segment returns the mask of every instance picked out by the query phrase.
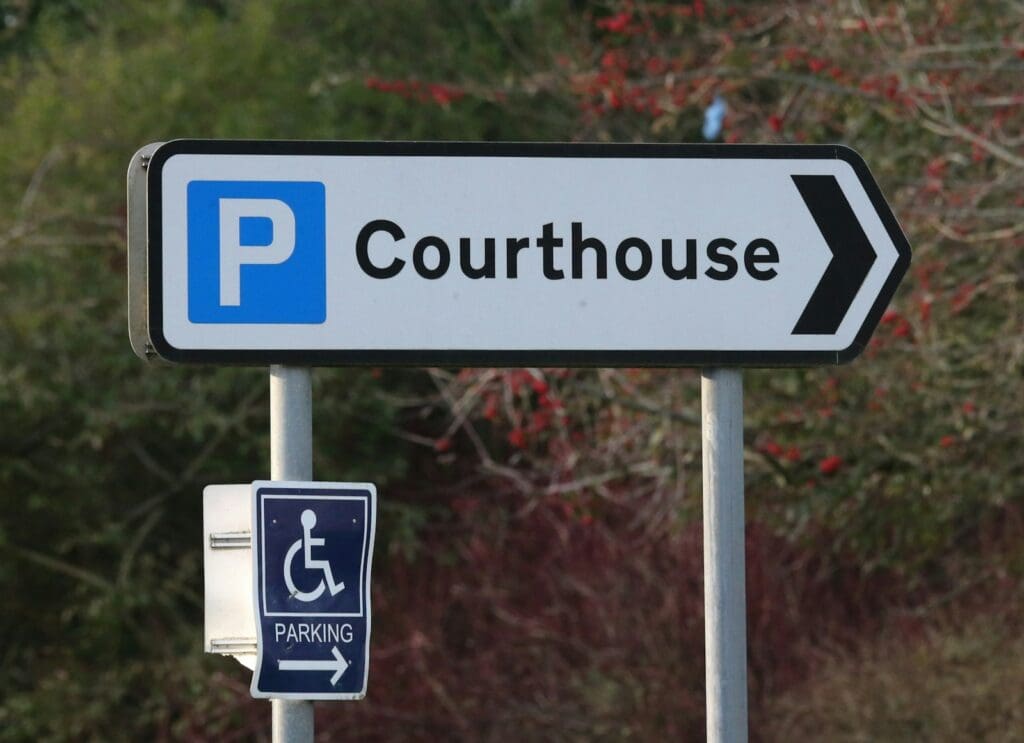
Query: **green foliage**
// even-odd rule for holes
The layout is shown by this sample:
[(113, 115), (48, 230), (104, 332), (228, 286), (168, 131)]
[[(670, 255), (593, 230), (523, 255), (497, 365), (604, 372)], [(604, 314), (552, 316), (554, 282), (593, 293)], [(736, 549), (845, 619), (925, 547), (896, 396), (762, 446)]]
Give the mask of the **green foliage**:
[[(349, 3), (280, 0), (152, 3), (123, 1), (0, 4), (13, 20), (0, 38), (0, 475), (0, 589), (6, 597), (0, 623), (0, 739), (144, 738), (158, 730), (183, 732), (176, 719), (187, 708), (191, 721), (204, 713), (196, 706), (209, 689), (201, 682), (201, 488), (211, 482), (244, 482), (267, 476), (267, 382), (265, 370), (147, 366), (132, 355), (126, 336), (124, 172), (131, 153), (144, 143), (178, 137), (383, 139), (528, 137), (545, 130), (513, 104), (482, 96), (430, 107), (370, 91), (363, 80), (369, 74), (458, 82), (467, 68), (492, 77), (516, 75), (509, 47), (540, 29), (538, 14), (501, 3)], [(406, 472), (410, 444), (394, 436), (397, 409), (370, 370), (320, 370), (315, 376), (316, 469), (322, 479), (374, 480), (383, 490)], [(395, 528), (382, 528), (382, 553), (413, 554), (425, 511), (388, 505)], [(406, 372), (388, 375), (389, 393), (415, 389), (423, 380)], [(442, 17), (459, 28), (456, 44)], [(115, 719), (131, 718), (114, 734)], [(153, 689), (174, 691), (165, 701)]]

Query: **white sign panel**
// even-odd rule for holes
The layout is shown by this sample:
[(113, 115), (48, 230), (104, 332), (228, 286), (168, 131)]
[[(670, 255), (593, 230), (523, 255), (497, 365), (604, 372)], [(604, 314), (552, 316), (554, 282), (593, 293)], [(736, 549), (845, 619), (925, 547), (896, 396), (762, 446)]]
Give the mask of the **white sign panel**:
[(850, 149), (834, 146), (612, 145), (221, 142), (181, 140), (157, 147), (146, 171), (147, 240), (144, 255), (147, 279), (131, 302), (145, 317), (146, 338), (134, 340), (168, 360), (184, 362), (337, 364), (351, 363), (587, 365), (805, 364), (846, 362), (862, 350), (910, 260), (910, 247), (861, 158)]

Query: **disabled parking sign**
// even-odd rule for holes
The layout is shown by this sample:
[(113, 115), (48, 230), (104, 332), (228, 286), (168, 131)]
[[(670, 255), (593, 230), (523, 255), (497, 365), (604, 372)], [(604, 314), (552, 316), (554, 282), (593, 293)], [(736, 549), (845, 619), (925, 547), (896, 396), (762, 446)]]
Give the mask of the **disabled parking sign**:
[(369, 588), (376, 517), (376, 491), (373, 484), (257, 481), (252, 484), (253, 500), (254, 589), (257, 636), (257, 661), (250, 690), (254, 697), (306, 699), (362, 699), (366, 694), (371, 616)]

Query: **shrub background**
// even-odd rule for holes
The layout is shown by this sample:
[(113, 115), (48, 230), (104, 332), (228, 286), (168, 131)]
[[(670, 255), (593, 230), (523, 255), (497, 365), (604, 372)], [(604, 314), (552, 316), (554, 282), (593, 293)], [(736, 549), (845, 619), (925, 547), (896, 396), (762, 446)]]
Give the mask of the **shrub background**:
[[(746, 373), (748, 565), (752, 729), (756, 737), (1014, 739), (1019, 733), (1010, 693), (994, 694), (984, 679), (996, 672), (1008, 691), (1024, 682), (1024, 654), (1016, 641), (1024, 564), (1022, 498), (1024, 202), (1024, 22), (1014, 2), (603, 2), (410, 0), (377, 2), (8, 0), (0, 1), (0, 505), (0, 739), (243, 739), (266, 734), (269, 708), (248, 698), (248, 674), (230, 660), (202, 655), (201, 487), (212, 482), (244, 482), (267, 475), (267, 383), (264, 369), (147, 366), (132, 356), (126, 334), (124, 173), (132, 151), (147, 142), (177, 137), (700, 142), (704, 110), (717, 94), (729, 108), (719, 139), (729, 142), (844, 142), (862, 152), (915, 248), (911, 270), (865, 355), (848, 367)], [(694, 370), (329, 370), (315, 373), (315, 468), (319, 479), (373, 480), (382, 493), (370, 697), (359, 705), (318, 705), (318, 730), (365, 739), (699, 739), (703, 732), (703, 686), (698, 377)]]

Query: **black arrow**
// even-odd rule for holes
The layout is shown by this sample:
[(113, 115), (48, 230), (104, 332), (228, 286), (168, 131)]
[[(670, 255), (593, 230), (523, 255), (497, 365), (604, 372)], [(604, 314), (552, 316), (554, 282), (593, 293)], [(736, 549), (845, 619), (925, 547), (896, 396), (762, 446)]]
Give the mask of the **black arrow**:
[(792, 332), (795, 335), (831, 335), (836, 333), (872, 266), (877, 256), (835, 177), (830, 175), (792, 175), (793, 180), (833, 256)]

